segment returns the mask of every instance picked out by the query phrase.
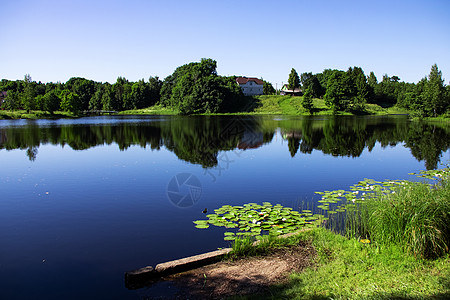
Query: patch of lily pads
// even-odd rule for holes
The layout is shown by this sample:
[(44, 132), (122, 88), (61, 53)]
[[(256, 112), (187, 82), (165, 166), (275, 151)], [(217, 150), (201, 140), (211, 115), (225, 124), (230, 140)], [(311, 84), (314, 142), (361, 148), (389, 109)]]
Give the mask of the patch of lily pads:
[(216, 213), (207, 215), (207, 220), (200, 220), (194, 221), (197, 228), (204, 229), (209, 228), (209, 226), (222, 226), (233, 230), (225, 232), (224, 240), (233, 240), (237, 237), (253, 237), (258, 238), (265, 234), (278, 235), (294, 232), (309, 226), (315, 226), (314, 224), (324, 218), (322, 215), (313, 215), (311, 211), (307, 210), (300, 212), (288, 207), (284, 207), (280, 204), (274, 205), (268, 202), (263, 202), (262, 206), (256, 203), (250, 203), (238, 206), (225, 205), (213, 211)]
[[(330, 214), (345, 212), (348, 208), (353, 208), (359, 204), (366, 202), (367, 200), (383, 194), (397, 193), (399, 189), (405, 189), (414, 182), (406, 180), (394, 180), (378, 181), (371, 179), (365, 179), (350, 187), (349, 191), (343, 190), (338, 190), (319, 192), (315, 192), (323, 197), (318, 202), (321, 204), (317, 207)], [(409, 173), (409, 175), (414, 175), (420, 178), (431, 180), (438, 180), (446, 176), (450, 176), (450, 168), (443, 168), (443, 169), (424, 171), (419, 172), (421, 173)]]

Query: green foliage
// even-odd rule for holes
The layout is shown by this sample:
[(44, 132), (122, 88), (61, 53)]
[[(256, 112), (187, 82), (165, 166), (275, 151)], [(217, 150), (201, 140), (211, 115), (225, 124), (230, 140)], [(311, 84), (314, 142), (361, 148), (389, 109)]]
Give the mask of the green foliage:
[(263, 81), (263, 94), (266, 95), (272, 95), (276, 94), (276, 92), (273, 86), (270, 82), (266, 81)]
[(301, 104), (302, 104), (303, 108), (305, 108), (310, 113), (312, 113), (313, 107), (312, 91), (312, 87), (311, 86), (307, 88), (303, 96)]
[(82, 107), (82, 105), (81, 98), (76, 94), (67, 89), (62, 91), (60, 95), (61, 101), (60, 106), (61, 110), (75, 114), (79, 113)]
[(351, 102), (352, 95), (351, 86), (351, 80), (346, 72), (336, 70), (332, 72), (328, 79), (327, 85), (327, 89), (324, 97), (326, 105), (332, 109), (334, 113), (348, 109)]
[(88, 110), (90, 101), (93, 96), (95, 92), (95, 82), (91, 80), (88, 80), (84, 78), (76, 77), (72, 77), (65, 83), (65, 88), (69, 90), (73, 93), (78, 95), (79, 99), (79, 110)]
[(102, 99), (105, 87), (104, 89), (103, 85), (97, 85), (96, 90), (94, 94), (91, 98), (89, 102), (89, 106), (88, 109), (91, 110), (102, 110), (103, 105), (102, 104)]
[[(82, 77), (72, 77), (65, 83), (44, 83), (32, 81), (31, 76), (27, 74), (23, 80), (12, 81), (4, 79), (0, 80), (0, 91), (5, 91), (8, 95), (2, 104), (2, 109), (15, 110), (25, 109), (29, 113), (33, 109), (46, 110), (44, 96), (53, 89), (58, 96), (64, 88), (79, 96), (79, 111), (93, 110), (117, 111), (143, 109), (159, 103), (165, 107), (184, 114), (219, 113), (252, 112), (259, 113), (263, 112), (270, 113), (306, 114), (299, 101), (283, 101), (278, 103), (280, 109), (269, 111), (248, 97), (244, 97), (241, 90), (235, 81), (235, 77), (217, 76), (216, 63), (213, 59), (202, 59), (201, 62), (193, 62), (179, 67), (169, 76), (162, 81), (157, 77), (150, 77), (147, 83), (142, 79), (133, 83), (120, 76), (114, 84), (96, 82)], [(412, 116), (420, 118), (443, 116), (450, 114), (450, 87), (445, 84), (437, 65), (433, 65), (429, 75), (416, 84), (402, 82), (398, 76), (384, 75), (380, 83), (373, 72), (366, 78), (361, 67), (351, 67), (345, 72), (326, 68), (322, 73), (313, 74), (309, 72), (301, 73), (301, 79), (293, 68), (288, 79), (290, 89), (300, 87), (300, 81), (304, 92), (309, 88), (314, 104), (314, 114), (331, 114), (322, 104), (320, 99), (324, 98), (328, 107), (333, 113), (352, 112), (358, 114), (389, 113), (388, 108), (412, 110)], [(271, 95), (275, 93), (272, 85), (268, 82), (264, 82), (263, 91), (265, 95)], [(367, 103), (380, 105), (375, 108)]]
[(273, 250), (286, 248), (299, 245), (300, 243), (304, 244), (303, 238), (301, 238), (299, 234), (295, 234), (290, 236), (282, 236), (266, 235), (260, 236), (256, 242), (252, 238), (248, 237), (239, 238), (235, 238), (231, 245), (232, 251), (228, 254), (228, 258), (232, 259), (237, 257), (254, 256), (270, 254)]
[(303, 91), (305, 91), (310, 88), (310, 93), (313, 98), (319, 98), (323, 96), (325, 92), (317, 76), (318, 75), (314, 75), (310, 72), (308, 73), (302, 73), (301, 76), (301, 82)]
[(56, 90), (51, 90), (45, 94), (42, 99), (43, 101), (43, 110), (47, 111), (51, 113), (52, 113), (60, 108), (61, 103), (60, 105), (61, 100), (57, 95), (57, 94)]
[(288, 89), (293, 90), (300, 87), (300, 79), (298, 74), (294, 68), (292, 68), (290, 74), (289, 73), (288, 84)]
[(431, 69), (430, 73), (426, 82), (422, 96), (423, 106), (423, 110), (426, 116), (433, 116), (435, 117), (446, 112), (449, 107), (449, 101), (448, 96), (445, 89), (444, 82), (442, 78), (442, 72), (438, 70), (437, 64), (434, 64)]
[(351, 88), (350, 88), (353, 99), (351, 106), (353, 110), (361, 111), (365, 110), (365, 104), (368, 102), (370, 93), (370, 87), (367, 82), (367, 79), (363, 71), (360, 67), (356, 67), (352, 68), (350, 67), (347, 72), (351, 82)]
[(232, 111), (236, 106), (242, 96), (242, 92), (236, 83), (234, 77), (222, 77), (217, 75), (216, 68), (216, 61), (209, 59), (202, 59), (200, 63), (191, 63), (177, 68), (173, 74), (165, 79), (161, 89), (161, 101), (163, 105), (178, 109), (183, 114), (215, 113), (223, 111)]
[(31, 77), (28, 73), (27, 75), (25, 75), (23, 83), (24, 87), (24, 91), (21, 95), (21, 100), (22, 106), (25, 110), (29, 111), (35, 108), (36, 105), (35, 100), (35, 92)]
[(18, 109), (21, 107), (20, 98), (20, 94), (14, 90), (9, 90), (2, 106), (2, 108), (13, 111)]
[(110, 102), (108, 103), (108, 107), (115, 111), (119, 111), (123, 109), (129, 109), (133, 108), (131, 102), (131, 84), (126, 78), (118, 76), (116, 83), (112, 85), (113, 97), (110, 98)]

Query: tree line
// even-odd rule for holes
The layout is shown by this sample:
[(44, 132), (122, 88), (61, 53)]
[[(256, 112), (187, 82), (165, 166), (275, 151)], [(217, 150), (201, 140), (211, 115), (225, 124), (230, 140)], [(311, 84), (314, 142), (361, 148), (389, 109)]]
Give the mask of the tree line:
[(114, 84), (97, 82), (92, 80), (78, 77), (71, 78), (65, 83), (44, 83), (32, 81), (31, 76), (27, 74), (23, 80), (11, 81), (3, 79), (0, 83), (0, 91), (6, 91), (6, 96), (2, 104), (3, 109), (11, 110), (24, 109), (28, 111), (33, 110), (40, 110), (52, 113), (56, 111), (67, 111), (77, 114), (81, 112), (90, 110), (115, 111), (143, 108), (153, 105), (159, 101), (162, 82), (158, 77), (150, 77), (147, 82), (143, 79), (136, 82), (131, 82), (123, 77), (118, 77)]
[[(84, 111), (118, 111), (144, 108), (157, 104), (177, 110), (184, 114), (213, 113), (242, 111), (248, 102), (236, 82), (236, 76), (218, 76), (216, 60), (203, 59), (199, 62), (192, 62), (179, 67), (162, 81), (157, 77), (150, 77), (146, 82), (143, 78), (135, 83), (119, 76), (114, 84), (98, 82), (80, 77), (72, 77), (65, 83), (43, 83), (33, 81), (30, 75), (25, 75), (23, 80), (12, 81), (4, 79), (0, 80), (0, 91), (7, 93), (1, 104), (2, 109), (13, 110), (22, 109), (47, 111), (51, 113), (61, 110), (78, 114)], [(416, 115), (425, 117), (442, 115), (448, 112), (450, 107), (450, 86), (445, 84), (441, 73), (436, 64), (431, 67), (430, 74), (421, 80), (417, 84), (402, 82), (398, 76), (384, 75), (380, 82), (372, 71), (367, 77), (361, 67), (350, 67), (347, 71), (327, 69), (320, 73), (304, 72), (299, 75), (293, 67), (289, 76), (288, 85), (289, 89), (301, 88), (303, 92), (301, 103), (306, 110), (313, 111), (313, 98), (323, 98), (327, 106), (335, 112), (342, 111), (364, 111), (367, 103), (379, 104), (384, 107), (396, 105), (413, 111)], [(270, 82), (264, 81), (263, 92), (268, 95), (277, 93)]]
[(389, 76), (385, 74), (380, 82), (372, 71), (367, 77), (361, 67), (350, 67), (347, 71), (326, 69), (321, 73), (313, 74), (309, 72), (302, 73), (300, 77), (294, 68), (289, 75), (288, 84), (288, 89), (301, 88), (303, 92), (302, 106), (306, 109), (312, 111), (312, 98), (321, 98), (325, 100), (326, 105), (334, 111), (363, 111), (367, 103), (377, 104), (383, 107), (395, 105), (413, 111), (416, 115), (424, 117), (435, 117), (449, 112), (450, 106), (450, 85), (445, 85), (442, 73), (435, 63), (431, 68), (429, 75), (420, 80), (417, 84), (402, 82), (398, 76)]

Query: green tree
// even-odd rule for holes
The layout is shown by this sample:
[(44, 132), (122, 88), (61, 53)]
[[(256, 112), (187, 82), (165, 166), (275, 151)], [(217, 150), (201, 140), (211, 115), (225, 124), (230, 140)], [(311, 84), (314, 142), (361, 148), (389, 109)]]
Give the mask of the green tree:
[(3, 107), (8, 110), (15, 110), (19, 109), (21, 105), (20, 102), (20, 94), (14, 90), (9, 90), (8, 92), (7, 90), (7, 95), (2, 106)]
[(351, 68), (351, 66), (347, 72), (348, 78), (352, 81), (351, 88), (351, 94), (353, 98), (352, 101), (352, 108), (355, 110), (365, 110), (365, 105), (368, 101), (370, 92), (370, 87), (367, 82), (367, 79), (362, 68), (358, 67)]
[(266, 95), (274, 95), (276, 92), (272, 84), (271, 83), (267, 81), (263, 81), (263, 94)]
[(329, 77), (327, 84), (327, 88), (326, 93), (324, 97), (326, 105), (332, 109), (334, 113), (348, 109), (351, 102), (351, 98), (352, 96), (351, 91), (351, 87), (352, 83), (346, 72), (335, 70)]
[(371, 71), (367, 79), (367, 83), (369, 87), (369, 94), (368, 96), (369, 102), (373, 103), (375, 100), (375, 89), (378, 83), (377, 77), (375, 75), (373, 71)]
[(91, 110), (102, 110), (103, 106), (102, 104), (102, 100), (104, 88), (102, 84), (97, 84), (96, 89), (94, 94), (89, 101), (89, 105), (88, 109)]
[(88, 110), (89, 108), (89, 103), (95, 92), (95, 83), (94, 81), (79, 77), (72, 77), (66, 82), (65, 87), (75, 94), (77, 94), (80, 98), (81, 107), (80, 110)]
[(445, 90), (444, 81), (442, 78), (442, 72), (438, 68), (436, 63), (431, 68), (431, 70), (424, 88), (423, 97), (423, 104), (424, 111), (427, 116), (433, 116), (435, 117), (443, 113), (447, 110), (448, 106), (447, 96)]
[(35, 109), (43, 111), (44, 109), (44, 95), (37, 95), (35, 98)]
[(149, 94), (148, 98), (145, 99), (144, 106), (142, 107), (148, 107), (160, 102), (161, 89), (163, 84), (163, 83), (159, 78), (158, 76), (154, 77), (150, 77), (148, 81)]
[(29, 111), (34, 109), (36, 105), (35, 100), (35, 92), (31, 77), (29, 74), (25, 74), (23, 82), (24, 88), (23, 94), (22, 92), (21, 97), (22, 107), (29, 112)]
[(49, 91), (43, 96), (43, 110), (47, 111), (53, 114), (53, 112), (58, 110), (60, 108), (60, 104), (61, 100), (60, 99), (57, 95), (57, 91), (54, 89)]
[(66, 89), (62, 91), (60, 96), (61, 100), (60, 106), (62, 111), (70, 112), (74, 114), (78, 114), (81, 110), (82, 106), (81, 98), (76, 94), (67, 89)]
[(314, 98), (318, 98), (322, 96), (323, 96), (324, 92), (317, 75), (314, 75), (310, 72), (305, 72), (300, 75), (300, 79), (303, 92), (307, 90), (306, 89), (310, 88), (311, 96)]
[(118, 77), (116, 83), (112, 86), (114, 94), (114, 97), (110, 100), (113, 100), (110, 102), (112, 110), (119, 111), (123, 109), (130, 109), (134, 107), (132, 107), (131, 98), (131, 85), (127, 79), (123, 77)]
[(290, 74), (289, 73), (288, 84), (288, 89), (293, 90), (300, 87), (300, 79), (298, 74), (294, 68), (292, 68)]
[(304, 108), (309, 111), (310, 115), (313, 109), (313, 103), (312, 92), (312, 88), (310, 85), (306, 90), (303, 96), (301, 103), (303, 107)]
[(113, 108), (114, 97), (113, 86), (108, 83), (107, 83), (103, 85), (103, 91), (101, 100), (102, 104), (102, 109), (106, 111), (111, 111), (115, 108)]
[[(179, 109), (181, 113), (186, 114), (203, 113), (207, 112), (212, 113), (218, 112), (226, 109), (229, 111), (236, 107), (237, 100), (242, 96), (242, 92), (233, 77), (223, 77), (217, 75), (216, 66), (216, 61), (209, 59), (203, 59), (198, 63), (190, 63), (177, 68), (171, 76), (165, 79), (161, 89), (161, 101), (164, 105)], [(166, 99), (170, 94), (170, 100)], [(167, 89), (172, 87), (171, 92)]]
[(137, 82), (133, 83), (131, 90), (130, 100), (132, 108), (137, 109), (143, 108), (146, 107), (147, 102), (149, 97), (150, 97), (150, 91), (149, 87), (150, 86), (145, 83), (144, 79), (142, 79)]

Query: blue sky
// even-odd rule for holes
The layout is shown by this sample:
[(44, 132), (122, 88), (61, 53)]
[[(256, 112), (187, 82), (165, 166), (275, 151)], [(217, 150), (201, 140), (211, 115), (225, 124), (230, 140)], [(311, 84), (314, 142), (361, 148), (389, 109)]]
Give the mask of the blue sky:
[(137, 0), (115, 1), (16, 0), (10, 1), (0, 1), (1, 20), (0, 77), (12, 80), (21, 79), (29, 73), (35, 81), (49, 82), (66, 81), (71, 77), (78, 76), (104, 82), (115, 82), (119, 75), (133, 81), (158, 75), (162, 79), (173, 72), (176, 67), (205, 57), (217, 60), (219, 75), (242, 75), (259, 77), (279, 85), (287, 80), (291, 68), (295, 68), (299, 74), (303, 72), (318, 73), (329, 67), (344, 70), (351, 66), (360, 66), (368, 74), (373, 70), (380, 81), (383, 74), (399, 76), (403, 81), (416, 82), (428, 74), (432, 64), (437, 63), (448, 85), (450, 77), (450, 0), (403, 1), (263, 1), (194, 1), (141, 1)]

